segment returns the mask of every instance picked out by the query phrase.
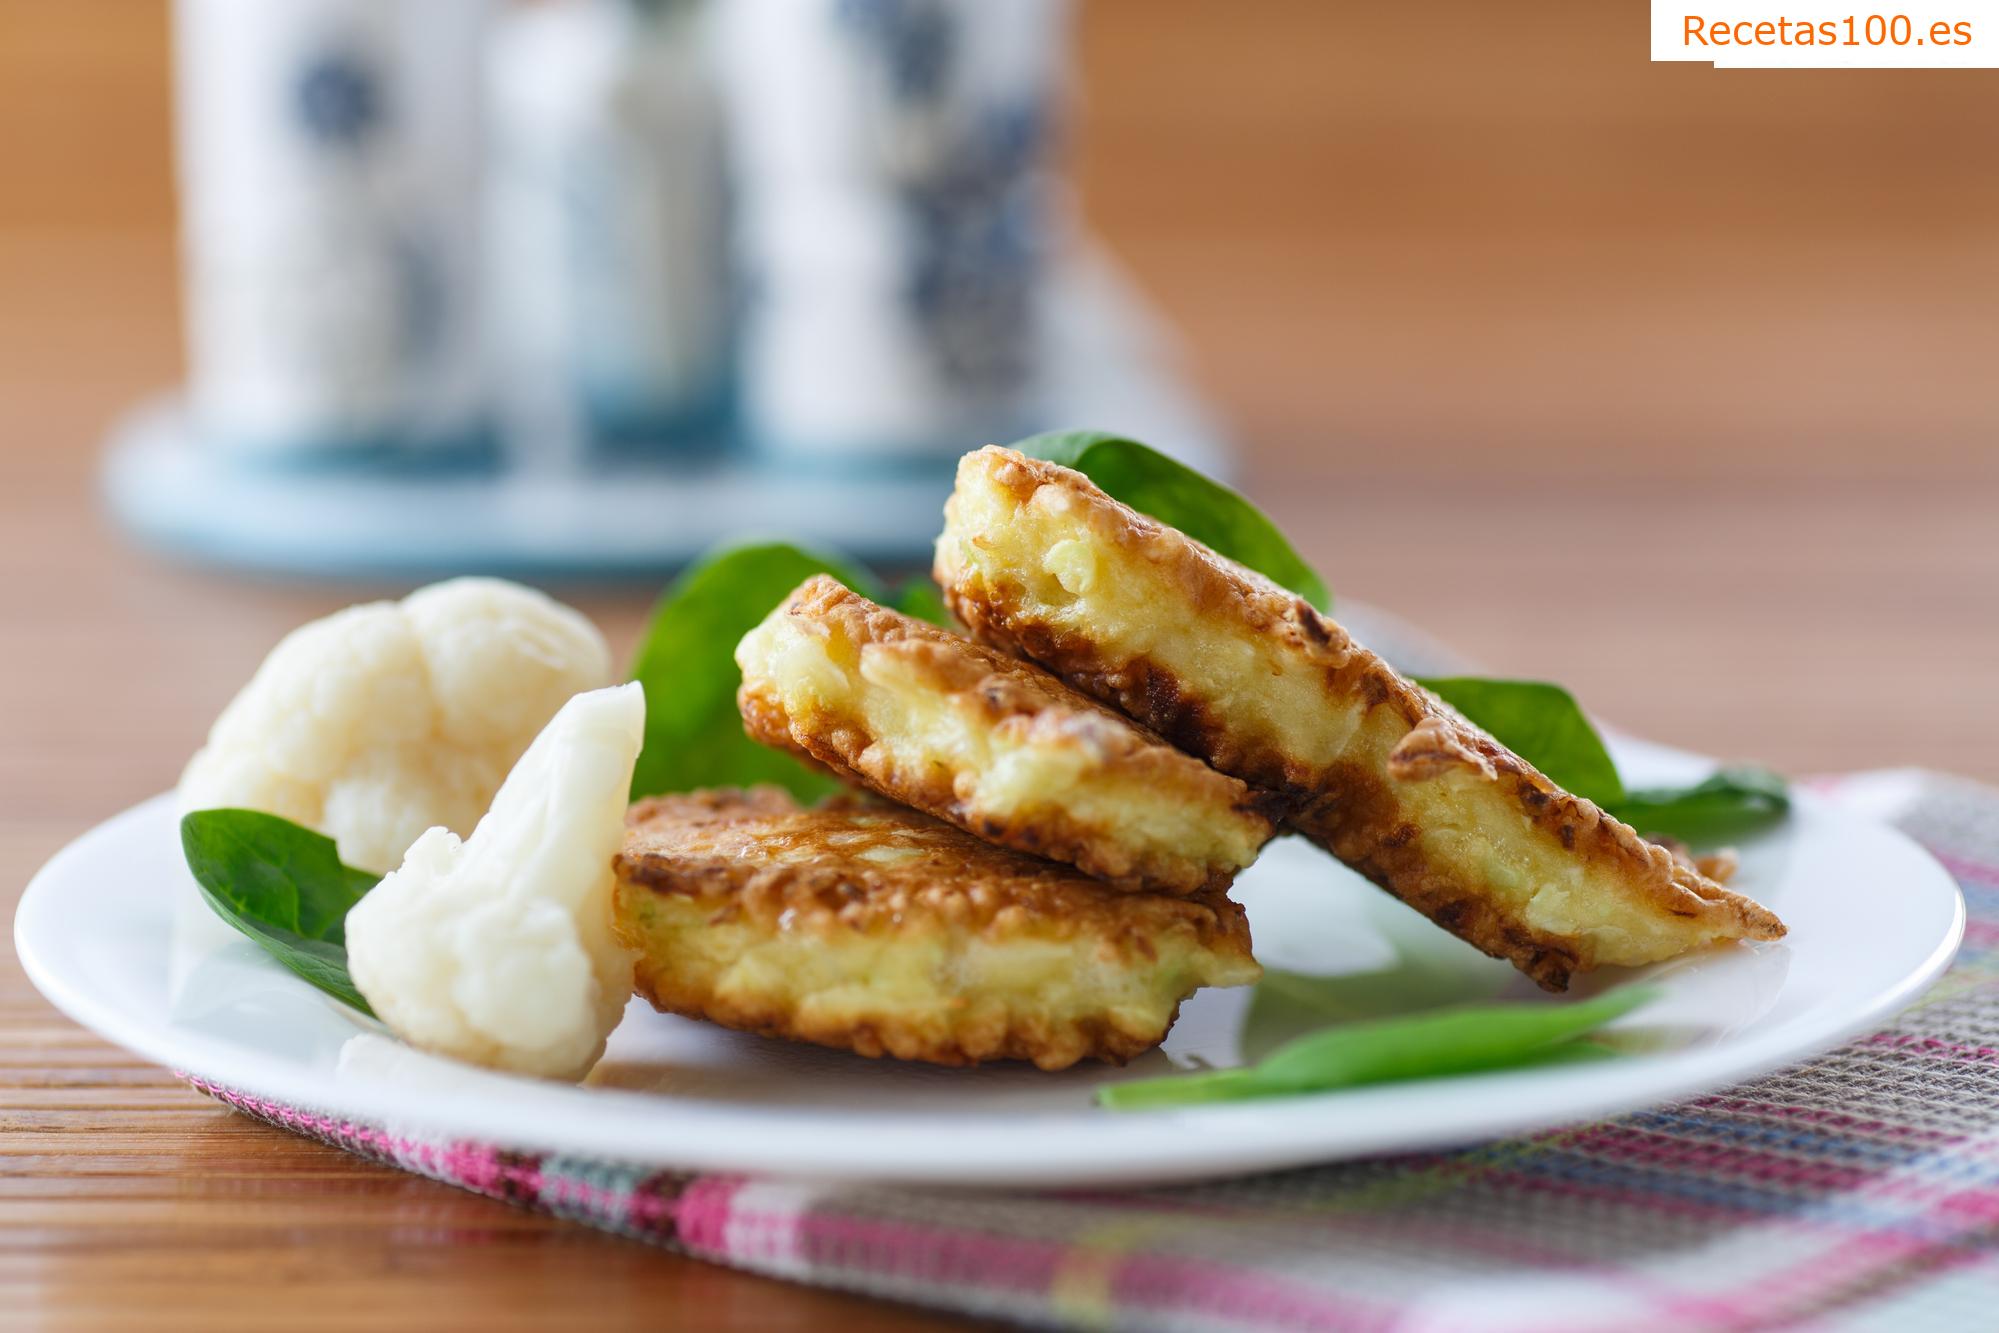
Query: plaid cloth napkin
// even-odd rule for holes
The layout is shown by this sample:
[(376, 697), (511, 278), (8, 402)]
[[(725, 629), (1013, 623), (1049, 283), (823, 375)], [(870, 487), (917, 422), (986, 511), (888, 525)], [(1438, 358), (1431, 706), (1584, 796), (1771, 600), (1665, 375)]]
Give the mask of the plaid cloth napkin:
[(1932, 851), (1964, 886), (1970, 922), (1956, 967), (1892, 1026), (1809, 1063), (1742, 1087), (1635, 1115), (1456, 1151), (1377, 1159), (1212, 1184), (1150, 1191), (996, 1195), (651, 1173), (612, 1163), (515, 1152), (496, 1145), (416, 1140), (196, 1083), (206, 1093), (275, 1125), (468, 1189), (743, 1269), (971, 1314), (1063, 1327), (1201, 1330), (1742, 1329), (1800, 1325), (1838, 1329), (1999, 1328), (1999, 789), (1939, 776), (1901, 773), (1817, 782), (1820, 793), (1888, 817)]

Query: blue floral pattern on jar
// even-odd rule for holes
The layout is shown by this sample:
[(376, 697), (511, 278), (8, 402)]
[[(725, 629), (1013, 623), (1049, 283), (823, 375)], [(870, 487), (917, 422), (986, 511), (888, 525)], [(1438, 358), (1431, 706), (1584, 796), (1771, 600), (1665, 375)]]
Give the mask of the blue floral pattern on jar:
[(873, 60), (895, 114), (928, 119), (926, 128), (949, 136), (924, 155), (924, 169), (890, 173), (892, 188), (913, 240), (900, 296), (919, 325), (941, 376), (970, 395), (1001, 396), (1018, 389), (1032, 373), (1035, 335), (1034, 287), (1048, 244), (1042, 232), (1046, 188), (1040, 165), (1050, 136), (1049, 116), (1037, 97), (979, 107), (964, 116), (946, 114), (961, 46), (956, 12), (935, 0), (839, 0), (836, 20)]
[(350, 52), (330, 49), (305, 63), (294, 84), (294, 108), (297, 120), (309, 139), (330, 147), (351, 148), (361, 145), (382, 122), (385, 112), (380, 79), (364, 60)]

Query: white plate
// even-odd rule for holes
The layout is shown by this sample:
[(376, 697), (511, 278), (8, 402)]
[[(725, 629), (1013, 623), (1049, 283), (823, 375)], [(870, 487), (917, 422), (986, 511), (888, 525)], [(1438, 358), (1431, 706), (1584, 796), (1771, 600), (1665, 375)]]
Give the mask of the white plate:
[[(1097, 1085), (1202, 1061), (1232, 1065), (1326, 1016), (1302, 1010), (1273, 987), (1203, 992), (1188, 1003), (1165, 1048), (1120, 1071), (1091, 1066), (1053, 1075), (1018, 1067), (958, 1071), (874, 1061), (726, 1032), (634, 1005), (590, 1083), (581, 1088), (492, 1073), (416, 1053), (295, 978), (206, 913), (183, 866), (169, 797), (155, 798), (103, 824), (54, 857), (29, 887), (16, 918), (16, 947), (35, 985), (76, 1021), (153, 1061), (239, 1090), (398, 1130), (683, 1169), (980, 1186), (1067, 1186), (1169, 1182), (1456, 1144), (1634, 1109), (1739, 1081), (1826, 1049), (1907, 1004), (1949, 964), (1963, 929), (1962, 901), (1950, 876), (1906, 838), (1802, 795), (1787, 826), (1746, 846), (1740, 885), (1784, 916), (1792, 932), (1781, 945), (1724, 949), (1643, 970), (1664, 986), (1666, 998), (1620, 1025), (1645, 1052), (1605, 1063), (1378, 1086), (1339, 1093), (1137, 1114), (1109, 1114), (1091, 1103)], [(1509, 968), (1472, 952), (1295, 838), (1274, 845), (1239, 885), (1266, 966), (1324, 974), (1323, 993), (1355, 1013), (1493, 996), (1540, 997)], [(1620, 766), (1642, 783), (1685, 779), (1699, 763), (1656, 747), (1620, 745)], [(1632, 978), (1628, 972), (1591, 977), (1579, 995)]]

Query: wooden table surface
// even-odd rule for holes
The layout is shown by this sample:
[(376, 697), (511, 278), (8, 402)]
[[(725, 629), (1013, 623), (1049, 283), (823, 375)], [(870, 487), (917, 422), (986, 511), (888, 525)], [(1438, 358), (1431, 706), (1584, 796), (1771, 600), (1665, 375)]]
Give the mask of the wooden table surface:
[[(1085, 211), (1183, 327), (1195, 366), (1243, 427), (1251, 489), (1297, 537), (1341, 593), (1397, 609), (1497, 671), (1562, 678), (1601, 714), (1650, 736), (1799, 770), (1921, 763), (1999, 779), (1999, 380), (1990, 367), (1999, 303), (1999, 87), (1993, 75), (1732, 75), (1643, 64), (1643, 6), (1255, 6), (1092, 0), (1082, 21), (1083, 121), (1076, 152)], [(376, 588), (290, 586), (178, 568), (129, 549), (107, 526), (92, 498), (95, 441), (120, 406), (178, 373), (160, 7), (134, 0), (82, 7), (0, 0), (0, 576), (0, 904), (59, 846), (98, 819), (170, 784), (212, 716), (280, 632)], [(504, 1328), (570, 1319), (612, 1326), (927, 1328), (940, 1317), (724, 1272), (358, 1162), (227, 1113), (67, 1023), (32, 993), (9, 952), (0, 955), (0, 1310), (44, 1326), (326, 1324), (423, 1316)], [(631, 590), (566, 589), (624, 647), (644, 606)]]

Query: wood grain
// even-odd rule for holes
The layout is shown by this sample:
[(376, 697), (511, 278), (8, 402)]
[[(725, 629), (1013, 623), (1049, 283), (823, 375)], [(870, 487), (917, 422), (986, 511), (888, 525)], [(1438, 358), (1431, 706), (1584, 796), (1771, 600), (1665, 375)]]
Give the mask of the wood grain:
[[(1999, 293), (1999, 75), (1735, 74), (1644, 64), (1641, 4), (1352, 4), (1094, 0), (1082, 9), (1081, 208), (1182, 326), (1194, 366), (1243, 428), (1251, 489), (1321, 565), (1339, 593), (1398, 610), (1498, 671), (1562, 678), (1602, 715), (1660, 739), (1802, 770), (1917, 762), (1999, 780), (1999, 402), (1988, 362)], [(0, 0), (0, 689), (0, 902), (68, 837), (171, 781), (214, 713), (283, 630), (378, 588), (282, 585), (184, 570), (130, 550), (92, 502), (93, 449), (110, 416), (178, 372), (162, 5), (144, 0)], [(725, 1272), (374, 1167), (229, 1114), (66, 1023), (29, 991), (11, 954), (0, 960), (0, 1308), (11, 1322), (53, 1327), (352, 1325), (363, 1318), (525, 1327), (571, 1319), (604, 1327), (927, 1328), (947, 1320)], [(637, 592), (570, 589), (623, 649), (644, 609)]]

